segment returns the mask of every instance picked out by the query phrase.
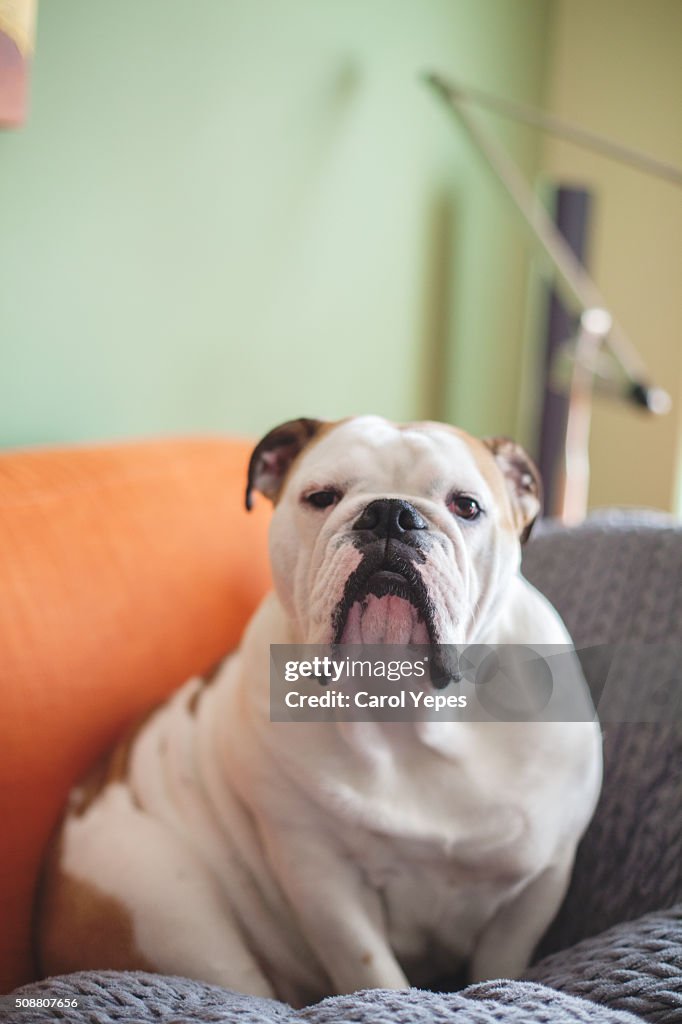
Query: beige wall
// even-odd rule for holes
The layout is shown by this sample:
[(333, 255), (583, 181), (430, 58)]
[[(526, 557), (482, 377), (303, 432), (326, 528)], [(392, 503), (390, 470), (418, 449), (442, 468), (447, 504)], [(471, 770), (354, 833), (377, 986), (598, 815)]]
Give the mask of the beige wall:
[[(592, 428), (590, 507), (625, 503), (681, 510), (678, 492), (682, 431), (682, 190), (557, 141), (547, 143), (545, 168), (563, 182), (582, 183), (594, 190), (596, 201), (590, 261), (591, 270), (611, 309), (646, 361), (654, 380), (669, 389), (675, 404), (671, 415), (657, 420), (602, 400), (596, 403)], [(553, 112), (682, 166), (682, 2), (676, 0), (557, 0), (546, 106)]]

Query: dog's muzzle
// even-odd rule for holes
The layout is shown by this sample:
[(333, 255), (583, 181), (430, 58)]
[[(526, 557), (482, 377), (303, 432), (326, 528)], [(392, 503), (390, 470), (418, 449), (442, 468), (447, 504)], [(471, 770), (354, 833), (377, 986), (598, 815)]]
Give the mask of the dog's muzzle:
[(431, 679), (434, 686), (442, 687), (455, 677), (457, 670), (450, 665), (451, 656), (439, 643), (436, 625), (436, 609), (427, 584), (426, 565), (433, 535), (428, 520), (408, 501), (396, 498), (380, 498), (370, 502), (359, 514), (345, 540), (354, 545), (361, 556), (360, 562), (346, 581), (342, 596), (332, 614), (332, 635), (334, 644), (406, 645), (429, 645), (431, 649)]
[(425, 536), (428, 531), (428, 522), (414, 506), (402, 499), (382, 498), (370, 502), (362, 511), (353, 525), (349, 539), (361, 555), (361, 561), (346, 582), (342, 598), (334, 612), (334, 642), (399, 643), (432, 643), (432, 607), (424, 580), (418, 568), (425, 562)]

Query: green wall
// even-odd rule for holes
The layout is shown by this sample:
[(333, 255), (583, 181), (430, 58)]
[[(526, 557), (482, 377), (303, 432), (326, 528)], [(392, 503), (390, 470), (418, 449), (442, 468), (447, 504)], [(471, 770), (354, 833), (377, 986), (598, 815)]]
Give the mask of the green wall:
[[(30, 120), (22, 131), (0, 133), (0, 443), (8, 445), (208, 430), (256, 433), (286, 417), (375, 411), (391, 417), (444, 416), (480, 432), (515, 430), (527, 267), (520, 229), (486, 172), (417, 76), (429, 66), (525, 101), (541, 101), (551, 0), (204, 0), (192, 5), (162, 0), (93, 3), (89, 0), (44, 1), (40, 7)], [(528, 172), (535, 167), (536, 139), (524, 130), (496, 125)]]

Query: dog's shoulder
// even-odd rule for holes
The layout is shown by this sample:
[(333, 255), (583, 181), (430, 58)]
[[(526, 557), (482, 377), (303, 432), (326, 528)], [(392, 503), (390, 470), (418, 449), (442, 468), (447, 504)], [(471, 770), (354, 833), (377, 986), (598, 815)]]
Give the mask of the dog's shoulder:
[(488, 631), (483, 642), (501, 644), (558, 645), (572, 645), (572, 640), (568, 630), (559, 613), (548, 598), (519, 573), (512, 578), (497, 616)]

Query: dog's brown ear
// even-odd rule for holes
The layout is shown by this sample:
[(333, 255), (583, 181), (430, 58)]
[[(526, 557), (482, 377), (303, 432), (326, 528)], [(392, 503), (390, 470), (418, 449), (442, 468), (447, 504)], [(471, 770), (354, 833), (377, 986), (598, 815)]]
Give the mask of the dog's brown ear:
[(253, 490), (258, 491), (274, 502), (278, 496), (285, 477), (293, 461), (323, 425), (323, 421), (309, 418), (299, 418), (280, 425), (268, 432), (257, 445), (250, 458), (245, 500), (247, 510), (251, 510), (253, 502)]
[(534, 523), (541, 509), (542, 503), (542, 484), (539, 471), (534, 463), (522, 447), (508, 437), (483, 438), (485, 444), (492, 453), (505, 479), (510, 496), (521, 543), (525, 543), (530, 535)]

